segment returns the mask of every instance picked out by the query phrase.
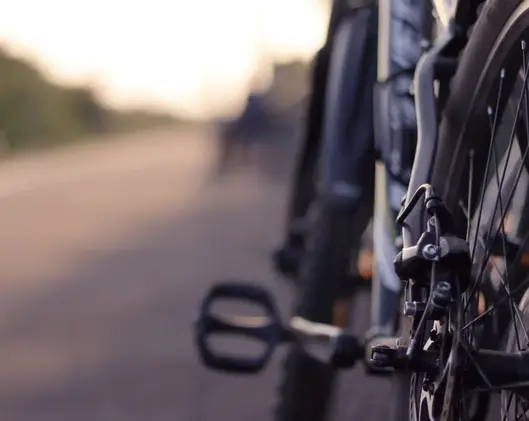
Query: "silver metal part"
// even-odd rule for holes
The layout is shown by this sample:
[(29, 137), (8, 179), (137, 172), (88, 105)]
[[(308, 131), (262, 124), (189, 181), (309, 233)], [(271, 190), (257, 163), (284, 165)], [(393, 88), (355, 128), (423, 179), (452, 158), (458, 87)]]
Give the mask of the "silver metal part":
[(423, 248), (422, 253), (425, 258), (430, 260), (434, 260), (436, 259), (438, 254), (438, 250), (436, 246), (432, 244), (428, 244)]

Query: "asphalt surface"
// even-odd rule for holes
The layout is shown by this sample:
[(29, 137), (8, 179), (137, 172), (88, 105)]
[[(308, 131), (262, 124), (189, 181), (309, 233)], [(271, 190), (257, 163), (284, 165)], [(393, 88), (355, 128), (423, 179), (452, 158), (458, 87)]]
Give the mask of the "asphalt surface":
[[(280, 237), (287, 192), (286, 184), (292, 149), (269, 151), (259, 165), (220, 176), (211, 171), (215, 164), (215, 139), (205, 128), (155, 132), (14, 159), (0, 164), (0, 419), (7, 421), (133, 421), (271, 421), (282, 353), (278, 352), (268, 370), (256, 377), (234, 377), (213, 373), (200, 366), (193, 346), (191, 329), (201, 295), (215, 279), (230, 278), (253, 279), (269, 286), (276, 294), (285, 313), (292, 292), (271, 270), (268, 255)], [(386, 420), (390, 410), (388, 380), (367, 378), (360, 367), (342, 378), (337, 420)], [(369, 309), (364, 296), (355, 314), (358, 331), (366, 329)]]

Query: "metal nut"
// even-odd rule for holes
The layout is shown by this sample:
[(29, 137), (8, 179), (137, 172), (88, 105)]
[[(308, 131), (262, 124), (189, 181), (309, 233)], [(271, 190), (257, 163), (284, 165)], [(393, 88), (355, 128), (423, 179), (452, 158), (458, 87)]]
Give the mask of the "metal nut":
[(437, 258), (437, 247), (432, 244), (428, 244), (423, 248), (422, 252), (424, 257), (429, 260), (433, 260)]

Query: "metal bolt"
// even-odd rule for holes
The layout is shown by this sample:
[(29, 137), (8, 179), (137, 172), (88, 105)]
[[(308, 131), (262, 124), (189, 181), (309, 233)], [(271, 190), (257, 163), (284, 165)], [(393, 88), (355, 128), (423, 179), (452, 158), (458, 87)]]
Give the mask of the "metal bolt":
[(414, 316), (416, 317), (422, 315), (426, 307), (425, 303), (421, 302), (413, 301), (408, 301), (404, 303), (403, 311), (403, 315), (408, 316)]
[(416, 314), (417, 310), (417, 306), (416, 302), (405, 302), (404, 306), (403, 313), (405, 316), (413, 316)]
[(432, 293), (432, 304), (436, 307), (441, 308), (445, 308), (450, 303), (451, 297), (451, 285), (445, 281), (440, 281), (436, 286)]
[(432, 244), (428, 244), (423, 248), (422, 252), (424, 257), (429, 260), (433, 260), (437, 258), (437, 247)]
[(442, 292), (451, 291), (451, 284), (445, 281), (441, 281), (436, 285), (436, 289), (439, 291), (444, 291)]
[(403, 245), (403, 240), (401, 235), (395, 237), (394, 244), (395, 248), (399, 250), (402, 249)]

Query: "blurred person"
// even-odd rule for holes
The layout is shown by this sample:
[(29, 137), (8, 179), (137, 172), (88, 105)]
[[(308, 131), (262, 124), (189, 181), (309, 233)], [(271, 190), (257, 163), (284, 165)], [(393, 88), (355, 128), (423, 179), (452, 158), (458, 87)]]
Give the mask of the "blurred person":
[(253, 91), (248, 95), (245, 106), (241, 114), (236, 119), (221, 123), (220, 134), (220, 153), (218, 165), (219, 173), (241, 164), (250, 163), (254, 155), (256, 144), (261, 141), (274, 126), (272, 114), (266, 100), (266, 94), (264, 94)]

